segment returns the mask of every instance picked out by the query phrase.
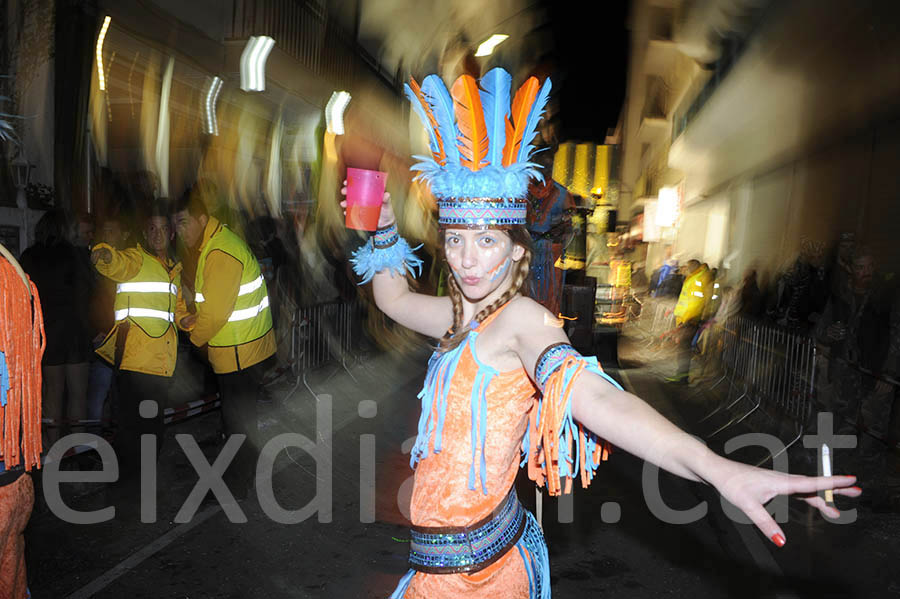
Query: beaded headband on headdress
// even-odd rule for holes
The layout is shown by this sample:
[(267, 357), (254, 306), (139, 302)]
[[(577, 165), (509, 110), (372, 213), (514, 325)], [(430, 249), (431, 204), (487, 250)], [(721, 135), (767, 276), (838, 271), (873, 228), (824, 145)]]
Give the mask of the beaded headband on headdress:
[(414, 179), (425, 181), (438, 201), (439, 225), (450, 226), (500, 228), (526, 224), (527, 189), (530, 178), (543, 179), (539, 165), (529, 161), (535, 150), (532, 144), (551, 89), (549, 77), (541, 87), (537, 78), (531, 77), (521, 86), (510, 104), (511, 76), (503, 68), (494, 68), (477, 82), (471, 75), (460, 75), (449, 91), (438, 75), (427, 75), (420, 88), (414, 80), (404, 86), (406, 94), (428, 133), (432, 157), (413, 156), (421, 161), (410, 168), (420, 173)]

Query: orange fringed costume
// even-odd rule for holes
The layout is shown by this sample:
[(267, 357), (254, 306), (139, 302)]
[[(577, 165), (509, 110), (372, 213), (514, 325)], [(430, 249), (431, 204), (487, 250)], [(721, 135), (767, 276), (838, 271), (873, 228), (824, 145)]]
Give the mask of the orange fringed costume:
[(0, 597), (22, 598), (30, 596), (27, 587), (24, 546), (24, 530), (31, 514), (34, 498), (33, 482), (28, 472), (41, 464), (41, 361), (46, 344), (40, 300), (36, 286), (20, 269), (12, 256), (0, 245), (0, 267), (0, 424), (0, 532)]
[[(410, 513), (413, 527), (469, 527), (490, 516), (512, 488), (520, 463), (527, 463), (529, 476), (541, 487), (546, 482), (550, 494), (559, 495), (562, 483), (569, 492), (573, 476), (578, 475), (586, 487), (595, 468), (609, 454), (605, 445), (586, 433), (572, 420), (569, 401), (575, 377), (586, 368), (599, 370), (594, 359), (562, 355), (544, 385), (546, 395), (541, 394), (523, 368), (501, 373), (480, 361), (475, 351), (477, 337), (506, 306), (502, 306), (482, 322), (456, 349), (433, 355), (421, 395), (423, 410), (411, 461), (416, 468)], [(517, 544), (489, 566), (474, 573), (434, 574), (410, 570), (392, 597), (398, 599), (452, 599), (496, 597), (529, 599), (549, 597), (549, 565), (542, 535), (531, 513), (526, 513), (525, 531)]]

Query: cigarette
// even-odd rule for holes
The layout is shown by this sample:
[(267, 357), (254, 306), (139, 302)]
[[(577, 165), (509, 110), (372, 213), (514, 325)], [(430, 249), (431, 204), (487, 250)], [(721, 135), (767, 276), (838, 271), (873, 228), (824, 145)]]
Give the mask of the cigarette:
[[(830, 477), (832, 474), (830, 450), (827, 444), (823, 444), (822, 449), (822, 460), (823, 476)], [(833, 503), (833, 491), (829, 489), (824, 492), (826, 503)]]

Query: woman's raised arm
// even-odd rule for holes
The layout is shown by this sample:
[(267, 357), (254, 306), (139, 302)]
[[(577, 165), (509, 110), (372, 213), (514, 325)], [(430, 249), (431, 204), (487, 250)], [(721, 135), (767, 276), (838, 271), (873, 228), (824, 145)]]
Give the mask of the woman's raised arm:
[[(777, 495), (795, 494), (830, 517), (838, 517), (839, 511), (828, 504), (815, 492), (831, 489), (838, 494), (855, 497), (862, 493), (858, 487), (851, 487), (856, 480), (854, 476), (809, 477), (756, 468), (718, 456), (698, 440), (680, 429), (641, 399), (615, 386), (590, 368), (583, 368), (572, 385), (570, 397), (572, 417), (583, 426), (609, 442), (672, 473), (690, 480), (706, 482), (714, 486), (723, 497), (743, 511), (769, 539), (779, 545), (784, 544), (784, 533), (763, 506)], [(549, 312), (533, 302), (517, 302), (515, 316), (520, 325), (515, 337), (514, 348), (531, 376), (540, 384), (554, 371), (551, 364), (544, 373), (536, 373), (536, 363), (549, 345), (569, 342), (561, 329), (554, 327)], [(560, 369), (566, 367), (562, 360), (558, 360)]]
[[(373, 293), (377, 307), (390, 318), (405, 327), (432, 338), (441, 338), (453, 324), (452, 303), (449, 297), (439, 297), (416, 293), (410, 290), (406, 276), (386, 268), (379, 271), (372, 277)], [(385, 192), (378, 224), (379, 231), (394, 226), (396, 222), (389, 193)], [(340, 192), (346, 196), (346, 180)], [(340, 204), (346, 211), (346, 199)]]

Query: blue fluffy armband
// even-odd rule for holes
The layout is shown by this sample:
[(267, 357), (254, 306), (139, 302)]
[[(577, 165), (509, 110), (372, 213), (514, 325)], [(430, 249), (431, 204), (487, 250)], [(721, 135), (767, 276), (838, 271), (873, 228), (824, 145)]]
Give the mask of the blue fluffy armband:
[(423, 262), (413, 252), (423, 246), (411, 248), (406, 240), (401, 237), (395, 235), (390, 245), (386, 246), (376, 243), (376, 237), (372, 238), (352, 253), (350, 261), (356, 274), (362, 278), (359, 285), (367, 284), (380, 271), (388, 269), (401, 275), (410, 274), (414, 277), (418, 276), (415, 269), (420, 275)]

